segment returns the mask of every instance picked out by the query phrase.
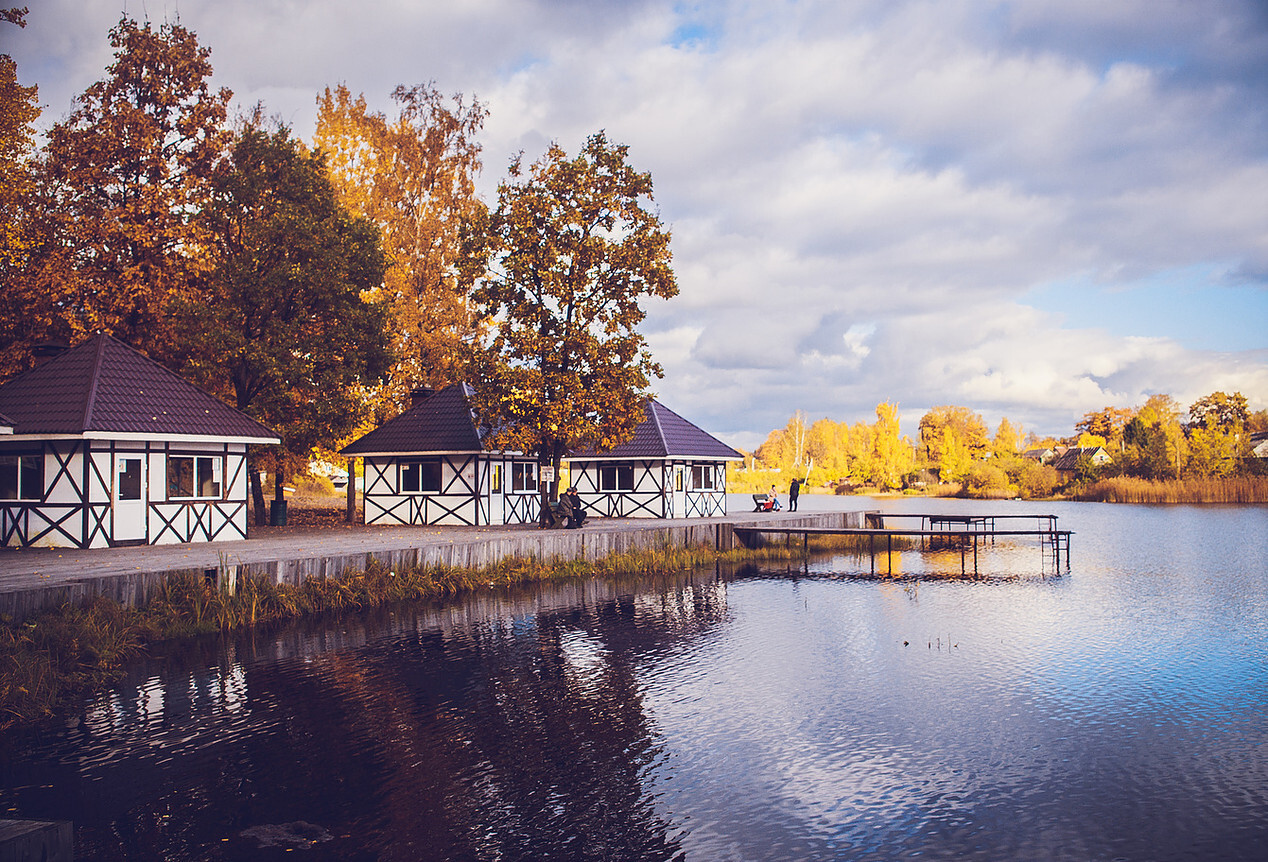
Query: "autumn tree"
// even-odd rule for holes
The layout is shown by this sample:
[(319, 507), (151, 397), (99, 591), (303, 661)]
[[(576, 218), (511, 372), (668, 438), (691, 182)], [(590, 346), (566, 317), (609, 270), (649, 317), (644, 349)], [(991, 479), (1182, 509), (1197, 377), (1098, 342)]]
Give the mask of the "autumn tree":
[(1123, 433), (1125, 471), (1141, 478), (1157, 480), (1179, 478), (1187, 457), (1187, 442), (1180, 422), (1181, 408), (1169, 394), (1152, 395), (1124, 428)]
[(437, 388), (459, 380), (465, 347), (476, 335), (476, 319), (458, 282), (457, 264), (462, 224), (484, 210), (474, 190), (480, 167), (480, 146), (475, 140), (488, 111), (477, 100), (468, 104), (460, 93), (447, 100), (433, 86), (397, 87), (392, 96), (400, 110), (394, 118), (368, 110), (364, 96), (353, 98), (345, 85), (322, 93), (314, 145), (323, 151), (342, 202), (353, 214), (369, 219), (379, 227), (389, 265), (381, 292), (392, 314), (392, 348), (397, 358), (381, 400), (382, 413), (392, 413), (406, 404), (410, 390), (423, 384)]
[(1102, 410), (1085, 413), (1083, 417), (1075, 426), (1075, 431), (1104, 440), (1104, 445), (1115, 451), (1123, 451), (1123, 429), (1136, 413), (1132, 409), (1107, 407)]
[[(374, 224), (351, 215), (339, 202), (320, 155), (306, 153), (285, 127), (266, 131), (257, 117), (242, 128), (212, 179), (211, 195), (202, 217), (211, 268), (203, 295), (179, 303), (179, 317), (187, 338), (185, 373), (279, 432), (284, 444), (274, 466), (279, 496), (282, 474), (306, 462), (313, 446), (347, 436), (364, 413), (363, 389), (378, 384), (391, 363), (385, 334), (386, 312), (380, 303), (363, 300), (381, 286), (385, 265)], [(257, 518), (263, 518), (263, 496), (257, 480), (254, 484)]]
[(1234, 430), (1244, 426), (1249, 415), (1247, 400), (1239, 391), (1229, 395), (1221, 391), (1217, 391), (1195, 401), (1188, 410), (1191, 422), (1209, 429)]
[[(465, 238), (464, 277), (473, 287), (473, 299), (490, 326), (485, 350), (477, 352), (481, 380), (473, 405), (481, 420), (496, 430), (491, 440), (502, 447), (536, 454), (540, 463), (557, 469), (568, 450), (611, 448), (629, 439), (644, 413), (650, 379), (662, 375), (637, 327), (646, 315), (640, 303), (647, 298), (671, 299), (678, 291), (671, 263), (670, 234), (652, 208), (652, 176), (628, 165), (628, 146), (611, 143), (601, 131), (588, 138), (579, 154), (571, 159), (557, 143), (527, 169), (518, 157), (511, 165), (509, 179), (500, 183), (496, 210), (474, 219)], [(557, 495), (557, 479), (542, 491), (543, 510)]]
[(1197, 477), (1226, 477), (1236, 472), (1242, 458), (1249, 456), (1250, 438), (1245, 429), (1249, 414), (1247, 400), (1239, 391), (1231, 395), (1218, 391), (1196, 400), (1189, 408), (1191, 423), (1188, 438), (1189, 458), (1185, 468), (1185, 474)]
[(991, 451), (995, 458), (1006, 458), (1015, 456), (1020, 452), (1021, 438), (1021, 429), (1012, 424), (1007, 417), (1002, 417), (1001, 421), (991, 442)]
[(876, 410), (877, 419), (873, 441), (873, 451), (874, 461), (871, 479), (880, 488), (896, 489), (902, 487), (902, 478), (914, 467), (914, 453), (910, 442), (901, 436), (898, 415), (898, 405), (886, 402), (877, 405)]
[[(18, 81), (16, 64), (8, 54), (0, 54), (0, 284), (5, 285), (6, 299), (0, 306), (0, 382), (25, 369), (33, 335), (43, 328), (35, 318), (42, 309), (47, 320), (48, 302), (28, 275), (28, 266), (37, 243), (36, 230), (40, 209), (36, 204), (36, 187), (34, 157), (34, 123), (40, 114), (36, 86), (22, 86)], [(0, 20), (24, 28), (26, 8), (0, 10)]]
[[(921, 452), (930, 468), (942, 468), (946, 459), (946, 445), (949, 440), (957, 447), (951, 454), (955, 462), (952, 472), (959, 477), (967, 470), (968, 462), (983, 457), (988, 450), (988, 439), (987, 430), (981, 416), (965, 407), (946, 405), (931, 408), (922, 418), (919, 425)], [(944, 433), (949, 429), (951, 434)]]
[(63, 278), (67, 293), (61, 300), (62, 325), (70, 337), (101, 329), (154, 355), (168, 356), (176, 336), (171, 330), (170, 303), (187, 294), (200, 262), (188, 252), (201, 244), (196, 215), (206, 200), (212, 170), (230, 135), (224, 126), (229, 90), (211, 91), (210, 50), (200, 47), (194, 33), (177, 24), (141, 25), (125, 16), (109, 33), (116, 56), (105, 79), (90, 86), (77, 100), (77, 107), (66, 120), (55, 125), (48, 134), (46, 168), (59, 225), (57, 242), (43, 263), (46, 281)]

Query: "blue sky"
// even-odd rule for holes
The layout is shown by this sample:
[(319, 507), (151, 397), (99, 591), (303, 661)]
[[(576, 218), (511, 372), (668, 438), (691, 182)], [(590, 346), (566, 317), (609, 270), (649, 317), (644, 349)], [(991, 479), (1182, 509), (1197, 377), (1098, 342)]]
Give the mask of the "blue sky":
[(974, 408), (993, 426), (1005, 415), (1028, 431), (1063, 436), (1087, 410), (1138, 405), (1152, 393), (1171, 393), (1183, 406), (1215, 390), (1242, 391), (1254, 409), (1268, 408), (1268, 6), (1254, 0), (995, 0), (917, 0), (673, 2), (370, 2), (353, 10), (333, 0), (169, 0), (163, 4), (40, 0), (24, 29), (1, 34), (23, 82), (39, 84), (45, 126), (61, 117), (111, 60), (106, 34), (123, 12), (157, 21), (179, 17), (212, 51), (216, 85), (230, 87), (240, 108), (261, 101), (305, 138), (312, 135), (317, 92), (340, 81), (384, 111), (394, 86), (427, 82), (486, 102), (483, 187), (490, 196), (514, 153), (536, 157), (552, 139), (571, 152), (594, 130), (631, 146), (631, 162), (653, 174), (661, 217), (672, 227), (680, 297), (650, 307), (645, 331), (667, 375), (655, 388), (664, 403), (735, 445), (754, 446), (796, 410), (841, 421), (872, 420), (878, 401), (896, 401), (907, 434), (931, 405), (956, 404)]

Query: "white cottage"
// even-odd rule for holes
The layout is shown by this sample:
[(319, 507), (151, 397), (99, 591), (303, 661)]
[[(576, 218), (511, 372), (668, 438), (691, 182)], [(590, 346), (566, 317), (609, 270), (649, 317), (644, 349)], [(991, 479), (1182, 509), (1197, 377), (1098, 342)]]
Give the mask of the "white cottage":
[(538, 477), (536, 459), (522, 454), (486, 449), (487, 429), (477, 428), (468, 400), (474, 392), (466, 383), (457, 383), (437, 392), (416, 390), (410, 409), (341, 449), (343, 455), (364, 459), (364, 523), (369, 524), (427, 525), (475, 525), (535, 523), (539, 517)]
[(676, 518), (725, 516), (727, 462), (744, 460), (741, 454), (656, 401), (650, 400), (646, 409), (646, 417), (637, 427), (631, 440), (609, 451), (573, 453), (567, 458), (571, 484), (575, 486), (587, 510), (593, 515), (608, 517)]
[(1, 545), (91, 548), (125, 544), (155, 544), (247, 538), (247, 446), (281, 442), (274, 432), (108, 335), (99, 335), (0, 385), (0, 536)]

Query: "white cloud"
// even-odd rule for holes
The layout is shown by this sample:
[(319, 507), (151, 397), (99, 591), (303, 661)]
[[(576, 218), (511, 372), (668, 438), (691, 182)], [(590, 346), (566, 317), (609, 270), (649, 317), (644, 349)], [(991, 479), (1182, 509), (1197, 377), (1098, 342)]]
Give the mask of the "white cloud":
[[(1268, 291), (1250, 287), (1268, 268), (1268, 22), (1252, 0), (1213, 0), (1208, 4), (1132, 2), (759, 2), (528, 3), (497, 0), (456, 4), (386, 3), (353, 13), (333, 2), (183, 2), (180, 19), (212, 47), (217, 83), (233, 87), (243, 105), (260, 98), (308, 135), (317, 91), (340, 80), (386, 111), (393, 86), (430, 81), (488, 102), (483, 187), (490, 195), (513, 152), (535, 158), (552, 138), (571, 150), (598, 128), (631, 146), (631, 161), (654, 174), (657, 203), (672, 230), (681, 296), (648, 307), (647, 333), (667, 376), (656, 388), (665, 403), (730, 440), (753, 445), (797, 409), (842, 420), (871, 419), (877, 401), (899, 401), (905, 422), (935, 404), (958, 403), (1045, 433), (1068, 434), (1081, 413), (1167, 391), (1184, 403), (1216, 389), (1243, 391), (1255, 409), (1268, 407), (1268, 349), (1216, 354), (1183, 348), (1185, 328), (1213, 319), (1209, 305), (1228, 301), (1227, 318), (1268, 320)], [(118, 17), (106, 7), (49, 0), (32, 11), (28, 29), (5, 35), (24, 82), (36, 82), (55, 115), (110, 62), (105, 33)], [(1095, 292), (1130, 285), (1140, 297), (1174, 304), (1171, 315), (1118, 316), (1101, 327), (1085, 306), (1065, 318), (1050, 297), (1041, 311), (1025, 299), (1040, 287), (1091, 278), (1077, 300), (1095, 306)], [(1192, 291), (1150, 292), (1153, 275), (1218, 270), (1247, 289), (1227, 294), (1195, 281)]]

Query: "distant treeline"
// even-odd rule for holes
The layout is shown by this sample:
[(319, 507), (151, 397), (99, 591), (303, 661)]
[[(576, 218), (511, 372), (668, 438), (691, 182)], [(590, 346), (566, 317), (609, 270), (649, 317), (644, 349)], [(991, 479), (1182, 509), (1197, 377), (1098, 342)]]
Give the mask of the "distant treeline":
[(765, 490), (773, 484), (784, 492), (794, 476), (812, 487), (827, 487), (846, 492), (858, 490), (956, 494), (987, 498), (1039, 498), (1062, 494), (1105, 500), (1248, 502), (1268, 502), (1268, 458), (1256, 456), (1254, 449), (1268, 438), (1268, 411), (1249, 412), (1244, 396), (1217, 391), (1194, 402), (1186, 412), (1170, 395), (1154, 395), (1137, 408), (1107, 408), (1085, 414), (1069, 438), (1040, 438), (1003, 418), (992, 436), (980, 415), (965, 407), (945, 405), (932, 408), (922, 417), (915, 441), (899, 432), (896, 405), (885, 403), (877, 406), (877, 422), (848, 424), (824, 418), (810, 424), (801, 410), (794, 414), (785, 428), (774, 430), (733, 475), (729, 487), (738, 492)]

